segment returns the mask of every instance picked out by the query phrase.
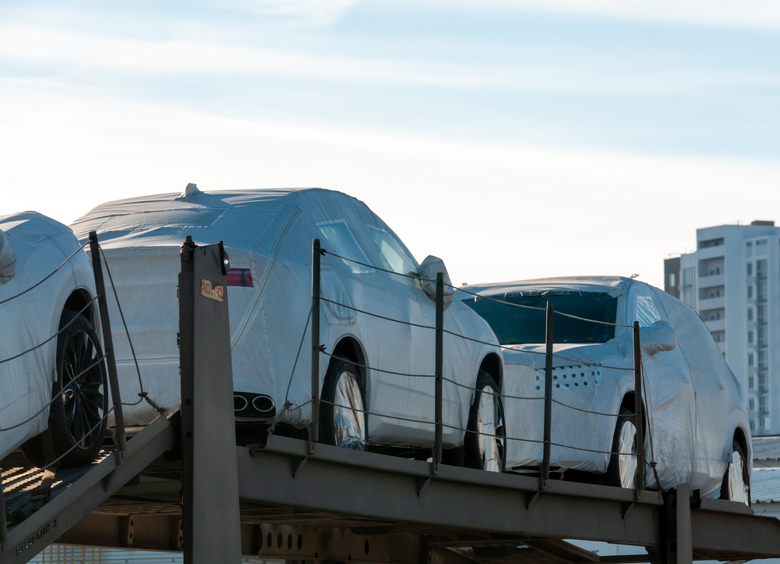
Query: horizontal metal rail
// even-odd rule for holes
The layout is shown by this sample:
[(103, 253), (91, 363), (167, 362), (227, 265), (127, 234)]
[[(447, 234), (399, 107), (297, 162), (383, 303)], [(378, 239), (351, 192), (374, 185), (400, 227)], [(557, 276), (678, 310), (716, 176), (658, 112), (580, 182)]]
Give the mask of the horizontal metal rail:
[(54, 541), (111, 496), (121, 487), (135, 477), (155, 460), (174, 446), (174, 432), (171, 420), (159, 417), (129, 442), (119, 465), (120, 452), (114, 452), (90, 470), (81, 478), (18, 525), (9, 529), (7, 539), (0, 552), (0, 564), (15, 562), (26, 562), (46, 546)]

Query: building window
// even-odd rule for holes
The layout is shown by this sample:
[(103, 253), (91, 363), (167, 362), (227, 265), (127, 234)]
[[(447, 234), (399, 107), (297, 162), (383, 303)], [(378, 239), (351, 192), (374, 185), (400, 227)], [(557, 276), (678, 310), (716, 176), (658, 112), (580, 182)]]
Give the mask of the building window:
[(748, 331), (748, 343), (753, 343), (753, 331)]
[(752, 275), (753, 271), (753, 266), (752, 261), (751, 263), (747, 263), (747, 275), (750, 276)]
[(698, 247), (700, 249), (724, 245), (724, 238), (717, 238), (719, 239), (714, 239), (703, 241), (698, 242)]
[(762, 239), (757, 241), (756, 242), (756, 246), (760, 246), (768, 244), (767, 243), (767, 239)]
[[(748, 356), (748, 366), (754, 366), (754, 357), (753, 353), (749, 353)], [(751, 379), (752, 381), (752, 378)], [(752, 385), (751, 386), (752, 388)]]
[(754, 420), (750, 420), (750, 428), (751, 432), (755, 431), (755, 422)]
[(676, 273), (670, 273), (669, 276), (669, 286), (671, 287), (675, 287), (676, 285)]
[(696, 284), (697, 268), (693, 267), (683, 268), (682, 279), (683, 288), (682, 293), (682, 300), (685, 304), (694, 309), (697, 309), (697, 292), (698, 292)]
[(750, 398), (749, 401), (749, 409), (752, 410), (755, 408), (755, 403), (753, 398)]
[(746, 245), (748, 248), (752, 246), (752, 242), (748, 241), (746, 244)]
[(753, 312), (752, 308), (748, 308), (747, 311), (747, 319), (748, 321), (752, 321), (753, 317)]
[(748, 379), (748, 388), (753, 390), (755, 382), (754, 381), (754, 377), (752, 376), (751, 375)]
[(747, 295), (748, 299), (751, 299), (753, 296), (753, 288), (752, 286), (748, 286), (747, 289)]

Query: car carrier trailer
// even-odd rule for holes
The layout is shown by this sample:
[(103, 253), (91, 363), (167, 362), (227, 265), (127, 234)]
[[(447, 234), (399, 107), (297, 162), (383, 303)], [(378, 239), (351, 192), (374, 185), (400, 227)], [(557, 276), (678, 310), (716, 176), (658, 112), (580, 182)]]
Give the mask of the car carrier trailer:
[[(3, 460), (4, 521), (0, 527), (0, 562), (27, 562), (52, 542), (89, 546), (184, 552), (185, 563), (239, 562), (242, 555), (301, 562), (369, 562), (383, 564), (454, 564), (500, 562), (607, 564), (647, 562), (673, 564), (704, 560), (743, 560), (780, 557), (780, 520), (753, 515), (751, 508), (736, 502), (692, 497), (686, 485), (665, 493), (495, 473), (330, 446), (272, 434), (259, 443), (236, 447), (233, 413), (227, 295), (221, 245), (185, 246), (182, 252), (182, 272), (179, 279), (182, 404), (179, 412), (158, 418), (127, 440), (123, 450), (109, 447), (92, 466), (74, 470), (40, 470), (30, 467), (21, 456), (12, 455)], [(570, 540), (596, 541), (645, 547), (646, 555), (600, 556), (572, 544)], [(222, 302), (202, 292), (202, 279), (225, 289)]]

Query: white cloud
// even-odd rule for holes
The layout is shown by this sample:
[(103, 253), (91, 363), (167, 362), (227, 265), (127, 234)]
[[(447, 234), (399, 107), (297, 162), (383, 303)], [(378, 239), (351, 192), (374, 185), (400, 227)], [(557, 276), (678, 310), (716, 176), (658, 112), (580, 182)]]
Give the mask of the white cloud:
[[(478, 4), (481, 11), (491, 9), (501, 11), (531, 11), (556, 13), (568, 16), (585, 16), (610, 19), (671, 22), (699, 25), (723, 26), (727, 27), (780, 28), (780, 4), (775, 0), (742, 0), (738, 2), (731, 0), (631, 0), (484, 0)], [(435, 4), (452, 8), (452, 0), (430, 0)], [(460, 8), (470, 9), (474, 7), (473, 3), (466, 1), (460, 1), (456, 3)]]
[[(207, 190), (283, 186), (319, 186), (344, 191), (365, 201), (396, 230), (420, 259), (429, 253), (444, 257), (455, 280), (472, 282), (569, 274), (641, 274), (643, 279), (660, 284), (663, 257), (694, 243), (694, 228), (763, 217), (767, 210), (780, 209), (780, 163), (753, 160), (669, 158), (529, 145), (489, 145), (390, 132), (293, 125), (271, 120), (237, 120), (178, 109), (107, 99), (102, 94), (61, 84), (0, 80), (0, 152), (4, 159), (0, 182), (3, 187), (3, 213), (34, 208), (68, 223), (99, 202), (142, 194), (179, 191), (190, 181)], [(746, 188), (761, 198), (743, 198)]]
[(653, 72), (631, 69), (566, 67), (519, 65), (506, 66), (445, 64), (341, 57), (247, 47), (203, 41), (122, 39), (89, 35), (38, 27), (0, 26), (0, 60), (62, 71), (111, 71), (135, 73), (198, 73), (252, 75), (339, 82), (419, 85), (499, 91), (616, 94), (670, 92), (735, 84), (745, 85), (776, 84), (778, 78), (748, 73), (715, 73), (702, 71), (690, 72), (662, 70)]
[(224, 0), (216, 2), (206, 2), (218, 8), (237, 8), (265, 15), (280, 17), (307, 25), (320, 26), (330, 25), (337, 22), (349, 8), (356, 4), (361, 0)]

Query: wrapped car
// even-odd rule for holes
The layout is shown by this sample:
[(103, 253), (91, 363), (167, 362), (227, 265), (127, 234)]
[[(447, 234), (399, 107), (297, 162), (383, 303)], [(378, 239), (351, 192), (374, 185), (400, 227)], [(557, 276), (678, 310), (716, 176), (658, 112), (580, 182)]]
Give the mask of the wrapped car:
[[(71, 226), (81, 240), (93, 229), (98, 232), (127, 322), (141, 375), (150, 399), (167, 410), (176, 410), (179, 401), (178, 308), (176, 289), (180, 246), (189, 234), (197, 245), (223, 242), (230, 259), (228, 286), (235, 412), (238, 422), (280, 424), (306, 429), (311, 419), (311, 371), (309, 325), (312, 302), (312, 241), (317, 238), (329, 253), (322, 256), (321, 361), (320, 441), (360, 449), (376, 444), (425, 449), (432, 445), (434, 433), (434, 340), (435, 304), (415, 277), (421, 267), (393, 231), (363, 203), (342, 193), (318, 189), (293, 189), (202, 192), (191, 184), (184, 192), (136, 198), (101, 204)], [(463, 446), (466, 428), (476, 409), (489, 409), (492, 417), (498, 399), (474, 403), (474, 386), (489, 386), (499, 392), (502, 373), (500, 354), (494, 336), (486, 322), (459, 301), (445, 310), (444, 413), (444, 447)], [(138, 393), (134, 361), (127, 336), (115, 326), (114, 340), (123, 399)], [(496, 470), (503, 469), (501, 440), (485, 445), (478, 441), (467, 441), (467, 456), (472, 465)], [(152, 407), (143, 403), (124, 410), (126, 424), (145, 425), (157, 415)]]
[[(538, 470), (542, 460), (544, 401), (545, 387), (545, 309), (548, 301), (553, 303), (553, 379), (551, 443), (551, 466), (561, 472), (573, 470), (602, 474), (608, 484), (634, 488), (636, 472), (645, 471), (648, 486), (666, 490), (686, 483), (703, 496), (723, 497), (748, 503), (751, 471), (751, 439), (742, 391), (713, 338), (695, 311), (667, 293), (639, 281), (620, 277), (566, 277), (470, 286), (464, 289), (474, 293), (463, 300), (490, 323), (503, 347), (505, 370), (505, 415), (507, 423), (507, 466), (520, 472)], [(639, 321), (642, 362), (646, 468), (637, 469), (632, 323)]]
[(101, 449), (106, 426), (106, 367), (96, 329), (99, 323), (92, 266), (70, 229), (61, 223), (35, 212), (25, 212), (0, 217), (0, 369), (0, 457), (21, 446), (29, 460), (40, 467), (58, 460), (63, 466), (80, 466), (91, 462)]

